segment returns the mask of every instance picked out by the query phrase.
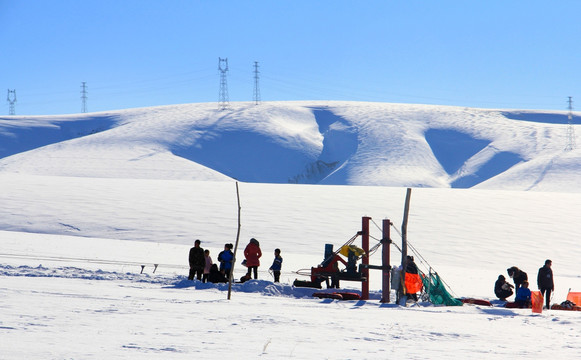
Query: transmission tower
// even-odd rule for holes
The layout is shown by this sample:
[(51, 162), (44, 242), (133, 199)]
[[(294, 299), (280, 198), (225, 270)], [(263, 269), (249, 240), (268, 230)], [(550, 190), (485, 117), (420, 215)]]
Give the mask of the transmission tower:
[(568, 143), (565, 149), (565, 151), (570, 151), (576, 148), (575, 133), (574, 134), (573, 120), (573, 116), (572, 112), (573, 108), (572, 105), (573, 101), (571, 96), (569, 96), (568, 99), (568, 111), (569, 109), (568, 117), (567, 138)]
[(82, 102), (81, 111), (82, 113), (86, 113), (87, 111), (87, 87), (86, 82), (82, 82), (81, 89), (81, 98)]
[(9, 104), (9, 115), (15, 115), (15, 104), (17, 100), (15, 90), (12, 90), (8, 89), (7, 100), (7, 101)]
[(228, 60), (227, 58), (223, 59), (219, 57), (219, 64), (218, 69), (220, 72), (220, 83), (219, 102), (219, 106), (220, 110), (224, 110), (228, 108), (229, 104), (229, 101), (227, 85)]
[(261, 98), (260, 94), (259, 81), (259, 72), (258, 68), (259, 66), (257, 61), (255, 61), (254, 66), (254, 83), (253, 100), (255, 104), (256, 105), (260, 104)]

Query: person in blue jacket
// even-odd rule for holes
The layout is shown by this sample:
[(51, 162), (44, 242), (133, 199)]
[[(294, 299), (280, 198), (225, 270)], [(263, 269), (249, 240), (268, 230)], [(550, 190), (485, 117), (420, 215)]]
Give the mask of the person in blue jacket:
[(529, 284), (528, 281), (524, 281), (521, 286), (517, 291), (515, 298), (515, 303), (521, 308), (526, 308), (531, 306), (531, 292), (529, 288), (528, 289)]
[(273, 263), (269, 269), (273, 271), (274, 277), (274, 282), (280, 282), (280, 276), (283, 258), (280, 256), (281, 250), (277, 248), (274, 252), (274, 259)]
[(219, 263), (220, 261), (220, 272), (225, 275), (228, 279), (230, 278), (230, 274), (232, 267), (232, 263), (234, 256), (233, 251), (232, 253), (233, 244), (229, 243), (226, 243), (223, 251), (219, 253), (218, 258)]

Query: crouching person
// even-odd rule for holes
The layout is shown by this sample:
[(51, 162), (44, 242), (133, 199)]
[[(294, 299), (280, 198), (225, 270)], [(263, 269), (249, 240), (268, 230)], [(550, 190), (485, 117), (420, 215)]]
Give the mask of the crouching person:
[(495, 294), (500, 300), (505, 301), (507, 297), (513, 295), (513, 285), (507, 282), (505, 277), (503, 275), (499, 275), (499, 276), (495, 284), (494, 290)]
[(218, 264), (212, 264), (210, 268), (210, 272), (208, 278), (209, 282), (214, 283), (224, 283), (228, 282), (228, 280), (225, 275), (221, 273), (217, 265)]

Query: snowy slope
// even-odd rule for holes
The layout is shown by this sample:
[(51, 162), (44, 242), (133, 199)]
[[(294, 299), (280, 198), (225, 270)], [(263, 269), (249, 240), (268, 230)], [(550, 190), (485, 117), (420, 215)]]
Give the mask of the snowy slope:
[[(505, 309), (496, 301), (492, 289), (497, 276), (514, 264), (527, 272), (534, 291), (537, 271), (547, 257), (553, 260), (556, 287), (551, 303), (565, 301), (568, 290), (581, 291), (581, 279), (578, 212), (581, 207), (578, 149), (566, 152), (566, 113), (471, 109), (433, 106), (342, 102), (286, 102), (255, 105), (240, 103), (221, 113), (214, 104), (191, 104), (84, 115), (0, 118), (0, 358), (189, 359), (193, 357), (256, 359), (289, 357), (305, 359), (477, 358), (482, 359), (546, 357), (577, 358), (581, 347), (578, 340), (581, 312), (553, 311), (533, 315), (529, 309)], [(497, 306), (435, 307), (425, 303), (408, 307), (379, 303), (381, 284), (378, 270), (371, 273), (371, 300), (343, 302), (311, 298), (312, 290), (292, 287), (292, 281), (322, 261), (325, 243), (338, 248), (361, 230), (361, 216), (371, 216), (372, 246), (381, 238), (381, 223), (386, 218), (392, 221), (391, 265), (400, 264), (401, 227), (406, 187), (413, 186), (407, 236), (421, 271), (437, 270), (455, 296), (489, 299)], [(238, 259), (251, 236), (260, 240), (263, 253), (258, 280), (233, 286), (232, 300), (226, 300), (227, 286), (187, 281), (187, 252), (196, 238), (215, 260), (224, 243), (235, 242), (238, 222), (235, 178), (239, 180), (241, 223)], [(275, 248), (281, 248), (284, 260), (281, 284), (273, 284), (268, 270)], [(342, 287), (359, 292), (360, 283), (343, 281)], [(379, 253), (371, 254), (371, 264), (380, 265)], [(236, 264), (235, 275), (240, 278), (245, 269)]]
[[(44, 175), (157, 179), (210, 180), (234, 178), (244, 182), (440, 187), (562, 191), (564, 179), (579, 179), (579, 150), (566, 152), (567, 115), (563, 112), (502, 111), (436, 106), (352, 102), (275, 102), (261, 104), (233, 103), (227, 111), (219, 111), (214, 104), (191, 104), (127, 110), (115, 112), (61, 117), (12, 117), (0, 119), (0, 134), (2, 140), (0, 171)], [(566, 190), (578, 192), (578, 185)], [(23, 141), (31, 148), (17, 146)]]

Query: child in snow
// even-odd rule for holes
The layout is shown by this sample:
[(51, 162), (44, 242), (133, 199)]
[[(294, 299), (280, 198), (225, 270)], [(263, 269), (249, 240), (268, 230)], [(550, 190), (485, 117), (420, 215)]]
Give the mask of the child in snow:
[(283, 258), (280, 256), (281, 250), (277, 248), (274, 252), (274, 259), (273, 263), (269, 269), (273, 271), (274, 277), (274, 281), (275, 283), (280, 282), (280, 277), (281, 269)]
[(205, 260), (205, 265), (202, 280), (203, 283), (205, 283), (209, 280), (208, 279), (210, 273), (210, 269), (213, 263), (212, 259), (211, 259), (209, 250), (206, 249), (204, 252)]
[(521, 308), (526, 308), (531, 306), (531, 292), (527, 285), (529, 285), (528, 281), (524, 281), (521, 286), (518, 290), (515, 297), (515, 303)]

